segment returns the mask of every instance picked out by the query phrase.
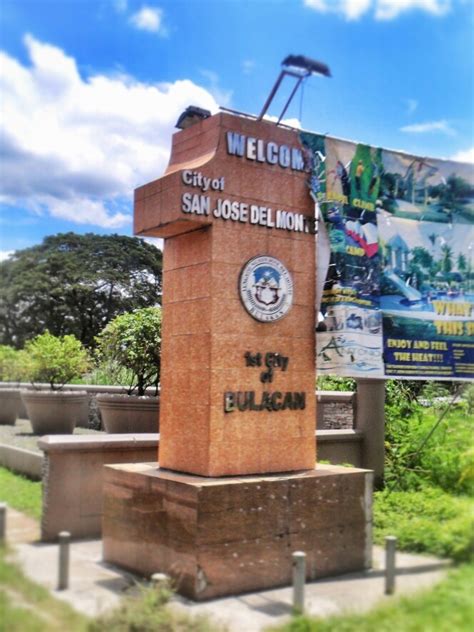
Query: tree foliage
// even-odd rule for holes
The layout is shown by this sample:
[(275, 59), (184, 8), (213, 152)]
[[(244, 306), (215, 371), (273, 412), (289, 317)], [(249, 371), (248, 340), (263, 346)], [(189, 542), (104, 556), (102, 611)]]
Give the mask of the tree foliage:
[(139, 396), (144, 395), (148, 386), (155, 386), (157, 394), (160, 375), (161, 321), (161, 309), (151, 307), (133, 311), (135, 312), (120, 315), (113, 319), (98, 336), (98, 355), (101, 360), (110, 363), (114, 363), (120, 367), (127, 369), (132, 372), (133, 380), (129, 388), (130, 395), (136, 390)]
[(18, 350), (10, 346), (4, 345), (0, 345), (0, 381), (7, 382), (19, 382), (27, 378), (26, 371), (26, 367), (28, 362), (26, 352), (23, 350)]
[(155, 247), (137, 238), (117, 235), (76, 234), (71, 232), (47, 237), (42, 244), (18, 251), (10, 258), (0, 264), (0, 343), (22, 348), (25, 341), (47, 330), (58, 337), (67, 334), (75, 335), (86, 346), (93, 346), (95, 337), (116, 314), (139, 308), (157, 305), (160, 301), (161, 283), (162, 252)]
[(47, 331), (27, 342), (25, 348), (28, 358), (28, 370), (32, 382), (48, 382), (52, 390), (59, 390), (67, 383), (79, 377), (86, 372), (89, 366), (89, 358), (87, 352), (79, 340), (72, 335), (57, 337)]

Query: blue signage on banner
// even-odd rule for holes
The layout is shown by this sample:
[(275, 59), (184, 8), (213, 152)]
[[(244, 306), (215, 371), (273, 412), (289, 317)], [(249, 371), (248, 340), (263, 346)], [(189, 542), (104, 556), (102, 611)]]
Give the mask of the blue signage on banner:
[(301, 138), (307, 160), (311, 191), (321, 210), (330, 250), (330, 259), (320, 306), (317, 341), (318, 369), (320, 374), (329, 373), (357, 377), (402, 377), (416, 379), (473, 379), (474, 373), (474, 171), (470, 164), (423, 158), (302, 132)]

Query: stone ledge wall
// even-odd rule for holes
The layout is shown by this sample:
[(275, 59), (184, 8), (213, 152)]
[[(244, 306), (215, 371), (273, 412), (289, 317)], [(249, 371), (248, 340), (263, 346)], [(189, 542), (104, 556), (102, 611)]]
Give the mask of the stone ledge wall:
[(356, 397), (356, 392), (321, 391), (317, 391), (317, 428), (320, 430), (335, 430), (352, 429), (355, 427)]
[(45, 454), (43, 465), (43, 502), (41, 526), (41, 540), (46, 541), (56, 540), (59, 532), (64, 530), (69, 531), (74, 538), (99, 537), (101, 532), (102, 506), (102, 487), (103, 465), (115, 463), (139, 463), (145, 461), (155, 461), (157, 457), (158, 434), (145, 434), (126, 434), (116, 435), (46, 436), (39, 440), (38, 444)]
[[(317, 399), (317, 429), (353, 429), (355, 425), (354, 421), (356, 396), (356, 392), (320, 391), (316, 391)], [(100, 415), (94, 395), (102, 393), (118, 394), (127, 391), (125, 386), (75, 385), (65, 385), (65, 390), (85, 390), (90, 394), (88, 427), (92, 429), (100, 429), (101, 425)], [(31, 384), (27, 383), (14, 384), (14, 388), (31, 388)], [(0, 388), (12, 387), (12, 384), (0, 382)], [(40, 389), (49, 389), (49, 385), (41, 384), (35, 386)], [(22, 411), (19, 417), (27, 419), (26, 411)], [(150, 394), (154, 394), (155, 388), (148, 389)]]
[(42, 476), (43, 456), (33, 451), (0, 443), (0, 466), (4, 467), (12, 471), (23, 475), (33, 480), (41, 480)]
[[(101, 532), (103, 472), (105, 464), (156, 462), (158, 456), (159, 434), (137, 434), (135, 435), (114, 435), (48, 436), (40, 439), (39, 446), (45, 453), (43, 465), (43, 491), (42, 540), (46, 541), (55, 540), (60, 531), (67, 530), (76, 538), (99, 537)], [(318, 459), (338, 463), (348, 463), (359, 468), (362, 461), (363, 434), (352, 430), (321, 430), (316, 433)]]

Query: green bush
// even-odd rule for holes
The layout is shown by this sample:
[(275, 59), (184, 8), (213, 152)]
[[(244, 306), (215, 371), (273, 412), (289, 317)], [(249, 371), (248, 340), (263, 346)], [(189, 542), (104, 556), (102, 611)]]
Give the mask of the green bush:
[(122, 386), (125, 384), (130, 384), (133, 380), (133, 375), (131, 371), (119, 365), (115, 362), (103, 362), (98, 364), (82, 378), (81, 382), (91, 385)]
[(386, 535), (396, 535), (400, 549), (417, 552), (423, 552), (444, 557), (449, 557), (457, 561), (469, 560), (472, 556), (474, 541), (474, 533), (472, 527), (472, 502), (469, 497), (453, 496), (435, 487), (425, 487), (419, 491), (394, 491), (386, 490), (375, 493), (374, 512), (374, 540), (381, 545)]
[(98, 346), (98, 357), (101, 363), (118, 366), (129, 371), (131, 375), (128, 392), (131, 394), (136, 391), (138, 395), (144, 395), (147, 387), (154, 386), (157, 394), (160, 375), (161, 326), (161, 308), (151, 307), (137, 310), (118, 316), (109, 323), (97, 338)]
[(464, 389), (463, 396), (463, 401), (466, 409), (467, 414), (472, 415), (474, 414), (474, 384), (470, 384)]
[(474, 472), (472, 438), (472, 421), (462, 405), (455, 406), (439, 421), (443, 411), (434, 408), (424, 409), (417, 405), (410, 407), (403, 409), (406, 405), (402, 403), (398, 417), (392, 410), (386, 417), (386, 430), (385, 447), (386, 453), (385, 480), (388, 487), (400, 490), (420, 489), (424, 485), (436, 485), (449, 492), (456, 493), (472, 493), (474, 486)]
[(212, 625), (205, 616), (191, 617), (183, 613), (177, 613), (166, 606), (172, 592), (166, 587), (160, 589), (150, 587), (141, 589), (138, 597), (129, 597), (123, 600), (121, 607), (115, 611), (98, 618), (90, 624), (89, 632), (156, 632), (160, 631), (167, 632), (218, 632), (219, 628)]
[(25, 343), (25, 349), (27, 364), (26, 370), (31, 382), (48, 382), (52, 390), (59, 390), (66, 384), (79, 377), (86, 372), (89, 366), (89, 357), (87, 352), (80, 341), (72, 335), (58, 337), (46, 332)]
[(15, 362), (17, 353), (18, 353), (14, 348), (7, 345), (0, 345), (0, 381), (14, 381), (11, 376), (12, 370), (12, 365)]
[[(419, 464), (421, 469), (432, 484), (436, 485), (449, 492), (471, 494), (474, 490), (474, 479), (473, 462), (474, 452), (472, 442), (472, 419), (467, 416), (463, 410), (454, 409), (440, 423), (426, 445), (418, 455)], [(438, 417), (433, 411), (424, 416), (422, 427), (423, 432), (428, 428), (433, 428)]]
[(20, 382), (25, 376), (25, 369), (26, 363), (25, 352), (16, 350), (12, 347), (5, 345), (0, 345), (0, 381), (11, 382)]
[(356, 388), (356, 383), (355, 379), (335, 376), (329, 375), (324, 375), (322, 376), (318, 376), (316, 386), (317, 390), (324, 391), (354, 391)]

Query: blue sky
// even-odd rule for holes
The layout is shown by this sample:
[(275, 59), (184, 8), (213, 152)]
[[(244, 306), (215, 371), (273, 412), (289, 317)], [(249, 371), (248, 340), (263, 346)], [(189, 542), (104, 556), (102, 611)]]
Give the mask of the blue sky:
[[(45, 235), (66, 231), (131, 233), (132, 195), (134, 187), (160, 177), (167, 163), (171, 137), (177, 117), (189, 103), (217, 111), (219, 105), (258, 114), (279, 72), (281, 60), (288, 54), (303, 54), (329, 64), (333, 78), (311, 77), (288, 111), (287, 118), (305, 129), (422, 155), (474, 161), (473, 114), (474, 5), (472, 0), (167, 0), (2, 0), (0, 19), (0, 158), (0, 254), (39, 243)], [(282, 104), (276, 101), (269, 114), (279, 114)], [(282, 100), (292, 87), (289, 82), (281, 90)]]

